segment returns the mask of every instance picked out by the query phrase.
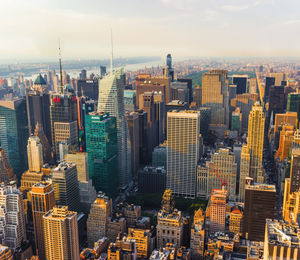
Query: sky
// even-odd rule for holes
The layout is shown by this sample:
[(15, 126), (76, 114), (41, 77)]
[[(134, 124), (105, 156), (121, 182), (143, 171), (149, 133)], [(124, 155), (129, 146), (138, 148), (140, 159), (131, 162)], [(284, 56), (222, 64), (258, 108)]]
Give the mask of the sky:
[(112, 28), (113, 36), (114, 56), (121, 57), (154, 56), (162, 57), (169, 53), (174, 57), (229, 56), (300, 56), (300, 0), (294, 0), (25, 0), (0, 0), (0, 60), (31, 60), (56, 59), (58, 55), (58, 39), (60, 39), (63, 59), (90, 59), (107, 58), (110, 54), (110, 31)]

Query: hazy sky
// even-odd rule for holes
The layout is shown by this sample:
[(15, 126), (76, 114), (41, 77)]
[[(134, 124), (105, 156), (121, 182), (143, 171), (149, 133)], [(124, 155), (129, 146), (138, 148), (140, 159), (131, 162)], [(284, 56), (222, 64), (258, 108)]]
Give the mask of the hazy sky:
[(167, 53), (172, 53), (173, 57), (202, 56), (300, 56), (300, 0), (294, 0), (0, 0), (0, 60), (14, 59), (44, 59), (57, 58), (58, 38), (61, 39), (63, 58), (67, 59), (88, 58), (107, 58), (110, 51), (110, 27), (113, 31), (115, 56), (163, 56)]

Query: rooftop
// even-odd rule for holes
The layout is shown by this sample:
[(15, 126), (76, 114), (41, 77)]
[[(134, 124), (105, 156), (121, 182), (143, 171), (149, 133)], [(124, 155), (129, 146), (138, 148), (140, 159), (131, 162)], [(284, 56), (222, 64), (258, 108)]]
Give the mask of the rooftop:
[(247, 184), (246, 189), (251, 190), (258, 190), (265, 191), (276, 192), (276, 190), (275, 185), (271, 185), (258, 183), (254, 183), (253, 185), (248, 185)]

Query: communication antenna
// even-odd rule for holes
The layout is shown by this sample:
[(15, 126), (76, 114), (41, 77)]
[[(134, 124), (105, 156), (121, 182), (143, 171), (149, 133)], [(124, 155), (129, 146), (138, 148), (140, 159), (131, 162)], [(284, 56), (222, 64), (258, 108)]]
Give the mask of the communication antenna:
[(110, 64), (110, 68), (112, 74), (113, 71), (113, 40), (112, 31), (112, 27), (110, 31), (111, 37), (111, 53)]
[(61, 53), (60, 38), (58, 43), (59, 45), (59, 62), (60, 78), (60, 91), (58, 92), (62, 93), (63, 91), (63, 84), (62, 69), (61, 57)]

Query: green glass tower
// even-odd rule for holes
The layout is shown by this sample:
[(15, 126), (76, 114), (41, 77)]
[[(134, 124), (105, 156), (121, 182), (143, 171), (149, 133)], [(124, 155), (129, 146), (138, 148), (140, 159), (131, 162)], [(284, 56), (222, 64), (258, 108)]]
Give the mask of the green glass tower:
[(290, 93), (289, 95), (288, 93), (287, 107), (287, 111), (290, 112), (297, 112), (298, 120), (299, 122), (300, 116), (300, 93)]
[(92, 112), (86, 115), (85, 114), (86, 137), (86, 150), (88, 154), (89, 177), (92, 179), (93, 184), (97, 191), (102, 191), (112, 197), (116, 195), (118, 190), (118, 151), (117, 130), (116, 117), (109, 117), (109, 113), (102, 113)]
[(17, 99), (13, 100), (0, 100), (0, 139), (1, 145), (4, 150), (7, 157), (12, 167), (15, 174), (19, 177), (23, 171), (27, 169), (27, 151), (26, 147), (28, 138), (28, 130), (27, 125), (26, 106), (25, 99)]

